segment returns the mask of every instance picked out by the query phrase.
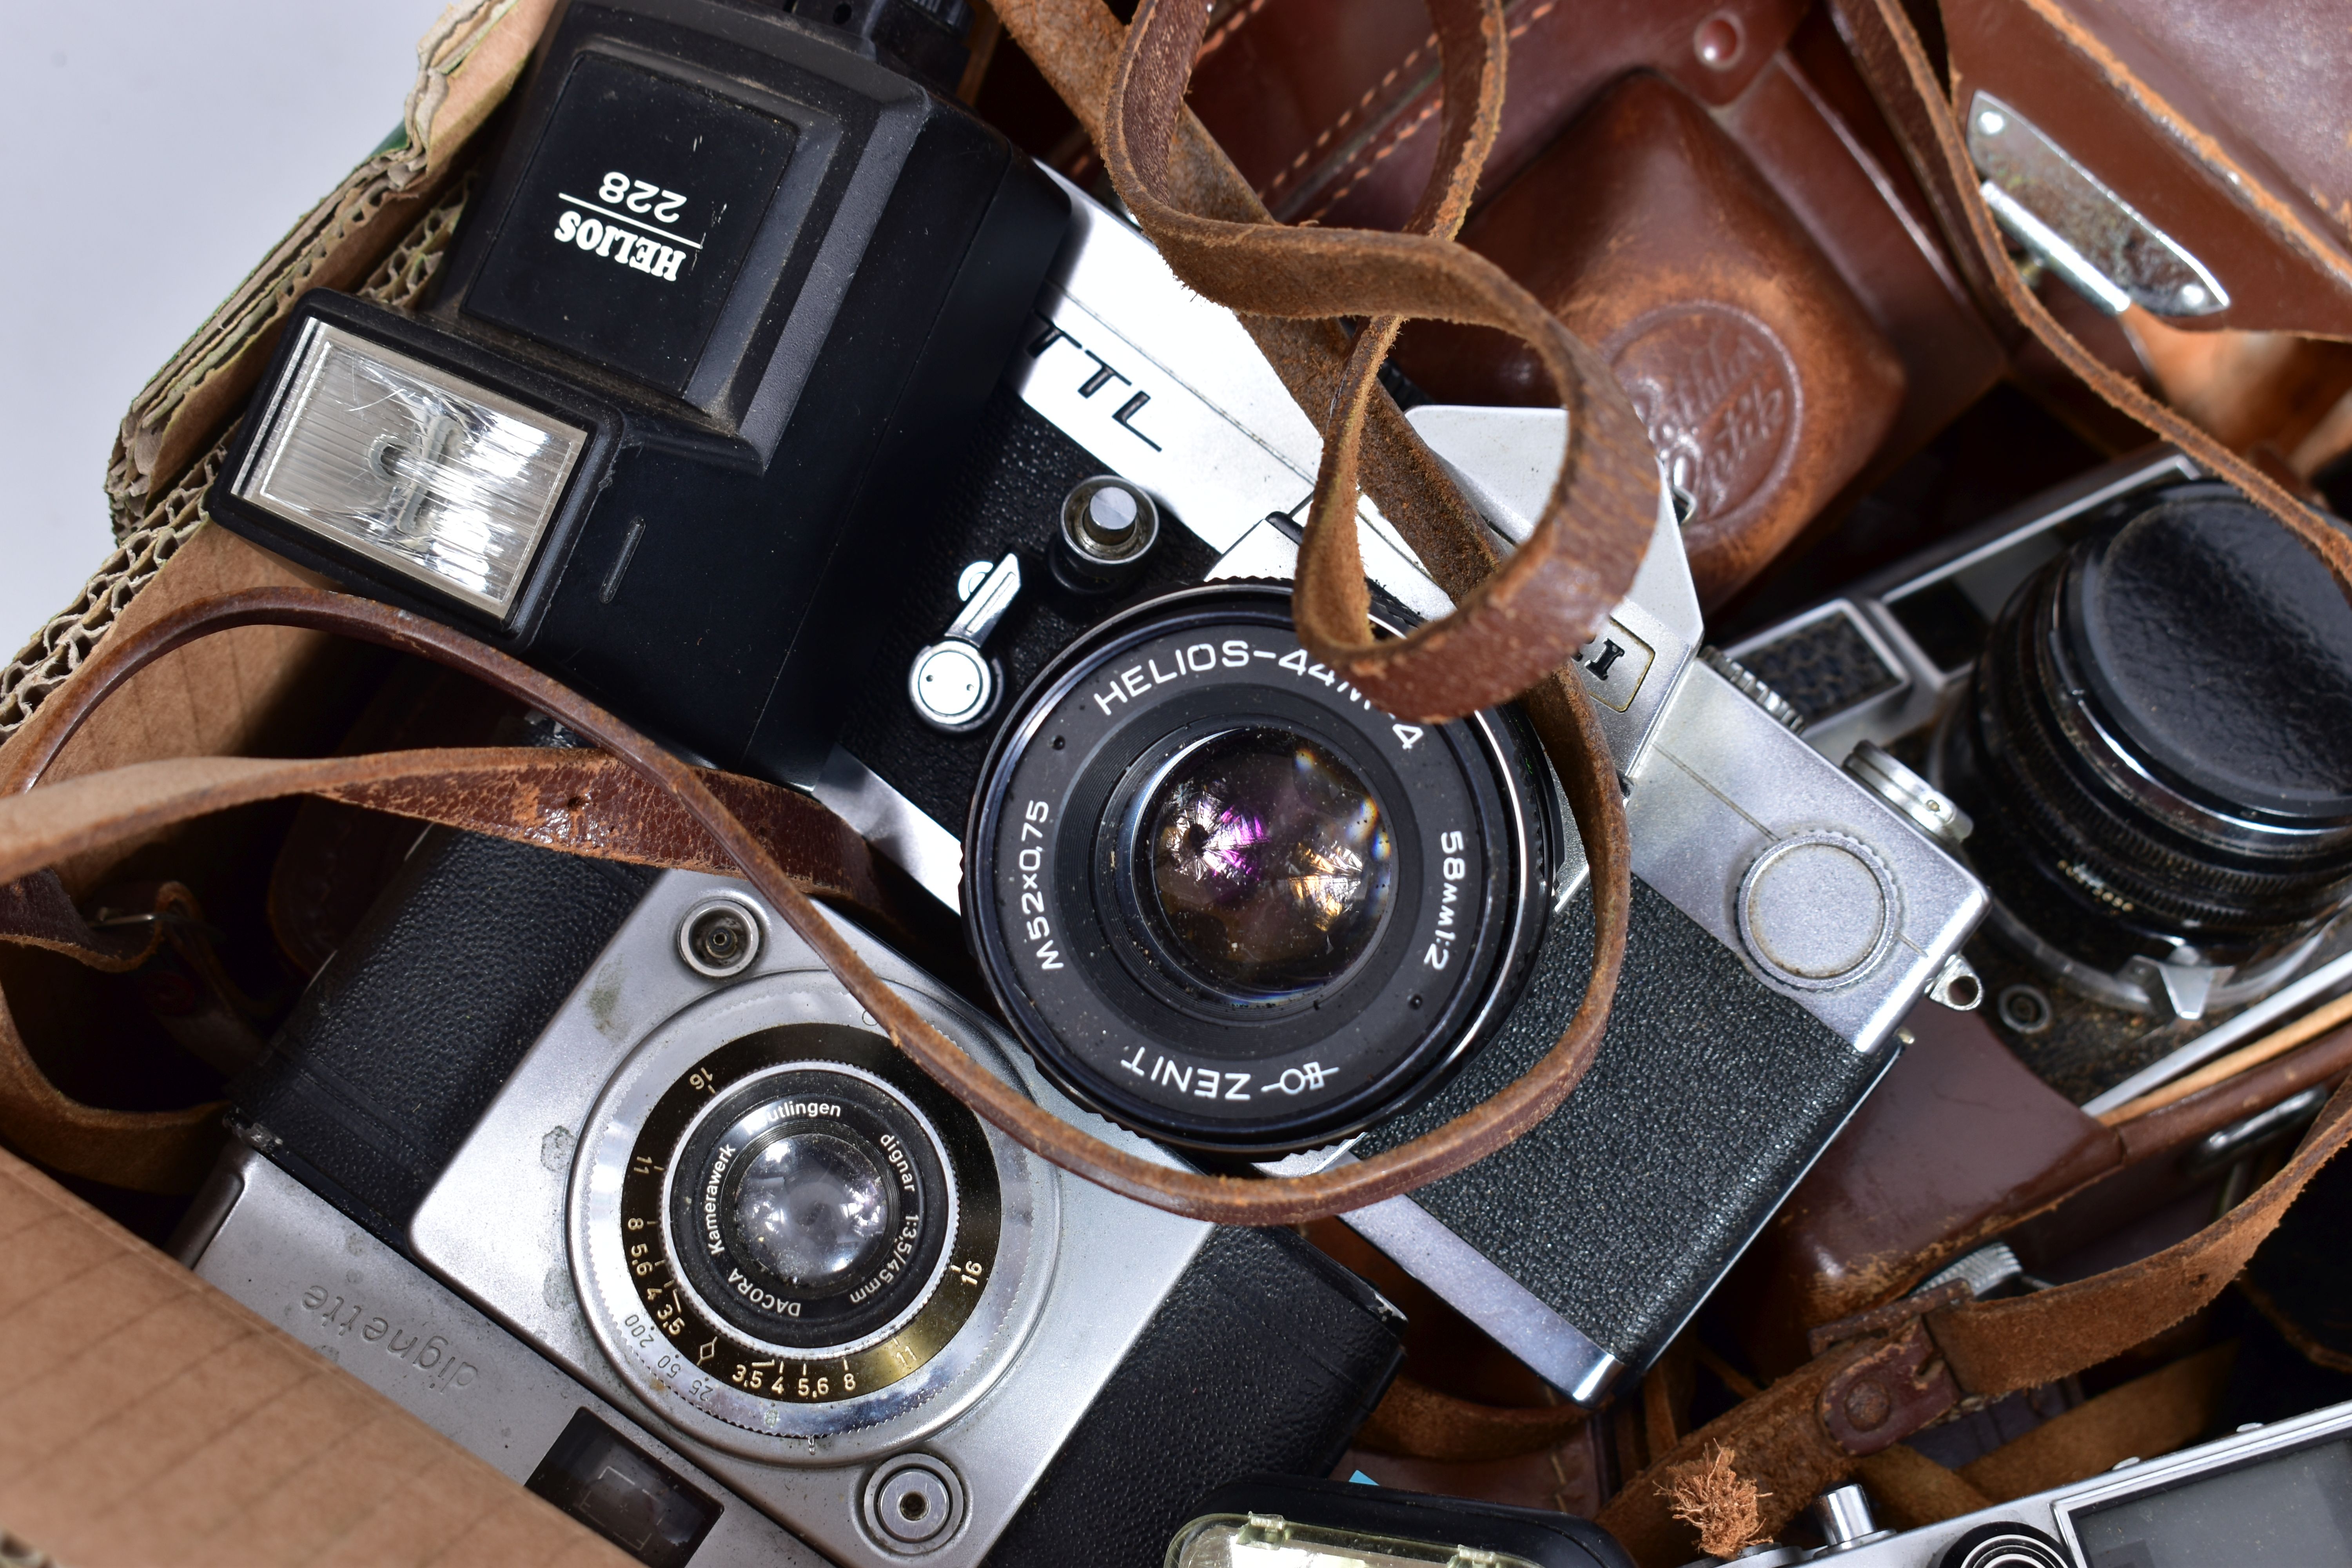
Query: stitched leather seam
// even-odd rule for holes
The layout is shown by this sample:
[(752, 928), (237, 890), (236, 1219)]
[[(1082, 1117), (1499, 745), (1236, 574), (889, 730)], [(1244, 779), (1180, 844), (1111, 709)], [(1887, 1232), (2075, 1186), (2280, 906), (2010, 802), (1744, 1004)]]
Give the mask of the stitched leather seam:
[(2228, 180), (2230, 195), (2239, 198), (2278, 238), (2341, 282), (2347, 271), (2342, 250), (2302, 220), (2253, 173), (2244, 171), (2213, 137), (2196, 127), (2132, 71), (2108, 44), (2047, 0), (2025, 0), (2026, 5), (2064, 44), (2092, 62), (2121, 97), (2125, 97), (2194, 161)]
[(1216, 52), (1253, 16), (1265, 7), (1268, 0), (1250, 0), (1247, 5), (1230, 14), (1204, 43), (1195, 59), (1195, 69)]
[(1389, 89), (1415, 62), (1438, 45), (1434, 32), (1363, 93), (1356, 104), (1348, 109), (1271, 181), (1260, 195), (1269, 201), (1301, 173), (1310, 161)]
[[(1443, 102), (1442, 92), (1433, 91), (1430, 102), (1412, 120), (1390, 130), (1379, 142), (1360, 150), (1340, 169), (1340, 174), (1362, 162), (1363, 167), (1300, 221), (1304, 224), (1315, 224), (1377, 169), (1378, 164), (1398, 150), (1436, 115)], [(1546, 0), (1508, 28), (1507, 37), (1517, 39), (1528, 32), (1533, 25), (1556, 9), (1559, 0)], [(1266, 195), (1270, 197), (1276, 186), (1269, 186)], [(1434, 37), (1423, 47), (1434, 46)], [(1285, 180), (1296, 170), (1285, 172)]]
[(1438, 115), (1442, 103), (1441, 99), (1433, 98), (1413, 118), (1391, 133), (1371, 153), (1369, 162), (1312, 212), (1300, 220), (1303, 225), (1315, 225), (1328, 211), (1378, 169), (1379, 164), (1398, 151), (1428, 122)]

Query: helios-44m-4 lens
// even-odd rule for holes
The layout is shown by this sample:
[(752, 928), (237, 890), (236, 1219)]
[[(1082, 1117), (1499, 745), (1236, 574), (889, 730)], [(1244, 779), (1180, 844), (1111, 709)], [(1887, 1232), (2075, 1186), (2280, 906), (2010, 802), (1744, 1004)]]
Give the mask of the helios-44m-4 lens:
[(1252, 1154), (1314, 1147), (1345, 1135), (1433, 1090), (1505, 1012), (1541, 936), (1565, 827), (1556, 789), (1520, 720), (1501, 710), (1440, 726), (1400, 722), (1300, 647), (1282, 588), (1224, 584), (1165, 596), (1106, 624), (1066, 651), (1024, 697), (984, 767), (967, 839), (965, 896), (989, 984), (1045, 1070), (1076, 1098), (1134, 1130), (1203, 1152)]

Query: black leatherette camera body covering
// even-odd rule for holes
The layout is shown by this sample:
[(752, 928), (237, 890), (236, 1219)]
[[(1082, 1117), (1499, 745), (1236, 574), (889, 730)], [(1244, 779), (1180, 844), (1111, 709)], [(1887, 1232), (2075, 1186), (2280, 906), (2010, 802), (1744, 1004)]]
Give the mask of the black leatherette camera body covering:
[(1330, 1472), (1394, 1375), (1402, 1358), (1399, 1316), (1366, 1285), (1288, 1230), (1219, 1227), (1164, 1302), (987, 1559), (989, 1568), (1062, 1568), (1081, 1563), (1114, 1568), (1157, 1568), (1205, 1479), (1213, 1485), (1248, 1469), (1320, 1476)]
[(567, 993), (635, 906), (655, 875), (642, 867), (583, 858), (436, 826), (425, 834), (349, 939), (314, 979), (261, 1059), (229, 1087), (237, 1115), (262, 1149), (386, 1243), (404, 1250), (407, 1224), (424, 1196)]
[[(1895, 1058), (1894, 1050), (1859, 1051), (1790, 999), (1759, 984), (1735, 954), (1636, 878), (1623, 966), (1602, 1045), (1587, 1076), (1559, 1110), (1497, 1152), (1412, 1197), (1600, 1346), (1631, 1366), (1644, 1366), (1672, 1338)], [(1549, 1051), (1584, 991), (1593, 943), (1591, 892), (1585, 889), (1553, 922), (1515, 1012), (1490, 1044), (1430, 1101), (1370, 1131), (1356, 1149), (1365, 1156), (1430, 1131), (1496, 1093)]]

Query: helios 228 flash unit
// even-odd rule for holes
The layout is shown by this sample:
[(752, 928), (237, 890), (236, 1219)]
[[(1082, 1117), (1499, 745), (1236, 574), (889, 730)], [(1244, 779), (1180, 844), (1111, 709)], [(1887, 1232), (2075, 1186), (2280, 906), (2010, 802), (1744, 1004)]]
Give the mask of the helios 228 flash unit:
[(429, 308), (411, 315), (320, 289), (301, 300), (209, 503), (229, 528), (350, 586), (482, 635), (714, 763), (797, 784), (813, 780), (831, 748), (842, 695), (868, 659), (891, 575), (1007, 358), (1067, 224), (1066, 198), (1004, 139), (929, 87), (961, 57), (961, 0), (859, 0), (842, 27), (745, 0), (570, 0), (544, 36)]

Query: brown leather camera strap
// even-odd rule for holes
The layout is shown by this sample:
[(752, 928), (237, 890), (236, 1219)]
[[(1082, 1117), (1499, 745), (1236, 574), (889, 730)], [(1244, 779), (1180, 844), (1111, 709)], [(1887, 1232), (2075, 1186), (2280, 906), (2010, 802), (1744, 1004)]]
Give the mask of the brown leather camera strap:
[[(150, 762), (36, 791), (21, 799), (9, 837), (11, 867), (47, 866), (169, 825), (258, 801), (304, 794), (422, 821), (599, 858), (732, 874), (726, 854), (674, 800), (605, 752), (585, 750), (488, 748), (396, 752), (317, 761), (201, 757)], [(52, 1169), (141, 1191), (185, 1192), (201, 1180), (217, 1145), (219, 1104), (161, 1112), (121, 1112), (86, 1105), (58, 1091), (38, 1069), (9, 1017), (0, 1010), (0, 1136)], [(835, 815), (806, 795), (749, 778), (696, 770), (711, 792), (751, 829), (809, 895), (852, 909), (887, 933), (903, 936), (928, 918), (923, 896)], [(11, 871), (0, 885), (0, 942), (56, 952), (99, 971), (122, 973), (145, 963), (166, 934), (161, 921), (93, 930), (52, 870)], [(91, 676), (68, 685), (30, 724), (0, 778), (0, 795), (31, 790), (94, 708), (134, 669), (165, 651), (154, 628), (102, 644)]]
[[(814, 801), (788, 805), (769, 785), (710, 776), (671, 757), (620, 721), (557, 682), (448, 627), (379, 604), (308, 588), (257, 588), (196, 601), (105, 643), (43, 708), (0, 784), (0, 885), (35, 878), (64, 858), (236, 805), (293, 794), (312, 795), (489, 831), (564, 851), (740, 871), (909, 1056), (984, 1119), (1047, 1160), (1143, 1202), (1197, 1217), (1237, 1224), (1285, 1224), (1374, 1203), (1462, 1168), (1547, 1115), (1572, 1088), (1594, 1046), (1607, 1007), (1589, 994), (1568, 1037), (1527, 1077), (1446, 1127), (1370, 1161), (1308, 1177), (1257, 1181), (1177, 1171), (1108, 1144), (1045, 1110), (968, 1056), (880, 981), (810, 900), (810, 888), (846, 889), (859, 879), (839, 854), (853, 838)], [(34, 788), (51, 759), (93, 710), (140, 669), (189, 641), (255, 624), (335, 632), (456, 668), (547, 713), (606, 751), (614, 763), (574, 770), (561, 753), (494, 750), (384, 753), (310, 763), (211, 757), (144, 763)], [(11, 1035), (0, 1038), (0, 1130), (30, 1156), (110, 1182), (163, 1190), (187, 1179), (216, 1107), (152, 1116), (93, 1110), (65, 1099)], [(1587, 830), (1596, 877), (1625, 878), (1621, 816), (1616, 837)], [(1594, 738), (1587, 773), (1605, 772), (1607, 752)], [(93, 1150), (112, 1159), (90, 1170)], [(18, 906), (39, 908), (36, 889)]]
[[(1441, 587), (1458, 600), (1493, 570), (1500, 556), (1475, 514), (1391, 399), (1372, 398), (1360, 458), (1368, 488)], [(999, 15), (1098, 146), (1102, 142), (1104, 119), (1126, 32), (1106, 6), (1085, 0), (1001, 0)], [(1300, 407), (1319, 427), (1337, 402), (1352, 341), (1339, 321), (1258, 315), (1243, 310), (1238, 318)], [(1180, 111), (1165, 172), (1169, 186), (1190, 206), (1243, 222), (1271, 223), (1272, 218), (1194, 115)]]
[(1664, 1492), (1674, 1479), (1725, 1450), (1741, 1479), (1762, 1493), (1761, 1538), (1770, 1538), (1816, 1495), (1852, 1474), (1863, 1459), (1880, 1453), (1969, 1400), (1987, 1400), (2053, 1381), (2127, 1352), (2210, 1303), (2236, 1275), (2314, 1175), (2352, 1139), (2352, 1084), (2338, 1089), (2286, 1166), (2244, 1202), (2206, 1229), (2149, 1258), (2087, 1279), (2009, 1300), (1954, 1301), (1947, 1291), (1904, 1300), (1816, 1331), (1817, 1340), (1832, 1340), (1812, 1361), (1685, 1437), (1623, 1489), (1599, 1518), (1645, 1568), (1664, 1568), (1688, 1561), (1695, 1542), (1689, 1526), (1673, 1518)]
[[(1587, 697), (1566, 664), (1573, 651), (1629, 586), (1655, 516), (1657, 474), (1643, 429), (1607, 370), (1517, 285), (1450, 238), (1466, 209), (1497, 118), (1506, 39), (1497, 0), (1434, 0), (1445, 107), (1440, 155), (1407, 236), (1286, 227), (1276, 223), (1181, 100), (1206, 12), (1149, 4), (1125, 30), (1097, 0), (1001, 0), (997, 12), (1102, 149), (1122, 197), (1181, 279), (1235, 312), (1327, 443), (1293, 602), (1304, 640), (1392, 711), (1443, 717), (1520, 694), (1568, 793), (1592, 870), (1596, 961), (1582, 1003), (1551, 1052), (1518, 1084), (1473, 1114), (1496, 1120), (1474, 1131), (1483, 1154), (1549, 1114), (1581, 1078), (1597, 1051), (1622, 959), (1631, 889), (1622, 798)], [(1413, 313), (1491, 321), (1538, 335), (1570, 406), (1570, 444), (1534, 551), (1524, 545), (1501, 572), (1519, 574), (1496, 597), (1498, 552), (1482, 522), (1375, 379), (1396, 317)], [(1403, 641), (1370, 646), (1355, 528), (1318, 521), (1353, 511), (1359, 467), (1374, 498), (1458, 609)], [(1352, 311), (1376, 318), (1351, 338), (1338, 317)], [(1465, 1143), (1444, 1155), (1449, 1171), (1475, 1159)], [(1432, 1164), (1393, 1192), (1437, 1179)], [(1459, 1122), (1432, 1138), (1473, 1137)]]
[(1454, 1463), (1475, 1463), (1511, 1458), (1552, 1447), (1585, 1424), (1591, 1413), (1573, 1404), (1528, 1406), (1496, 1406), (1447, 1394), (1401, 1373), (1353, 1439), (1353, 1446), (1370, 1452)]
[[(736, 871), (718, 845), (677, 804), (605, 752), (491, 747), (395, 752), (310, 760), (225, 757), (173, 759), (137, 763), (40, 791), (22, 810), (7, 864), (50, 863), (164, 826), (258, 801), (306, 795), (541, 847), (621, 861), (726, 874)], [(902, 892), (886, 891), (868, 845), (841, 819), (806, 795), (737, 775), (696, 768), (697, 776), (771, 851), (809, 895), (847, 906), (903, 931)], [(55, 880), (32, 876), (0, 893), (0, 937), (68, 950), (95, 967), (131, 967), (121, 959), (104, 963), (100, 940), (72, 931), (79, 918)]]
[[(1202, 294), (1241, 313), (1326, 441), (1293, 603), (1303, 641), (1383, 707), (1402, 716), (1448, 719), (1513, 698), (1560, 669), (1628, 590), (1654, 521), (1659, 481), (1643, 426), (1604, 363), (1532, 297), (1484, 258), (1453, 242), (1497, 125), (1505, 55), (1501, 0), (1430, 0), (1442, 60), (1444, 115), (1439, 158), (1408, 233), (1320, 228), (1276, 224), (1181, 102), (1208, 17), (1205, 6), (1146, 3), (1124, 37), (1098, 0), (1006, 0), (998, 11), (1095, 137), (1120, 196), (1177, 275)], [(1534, 535), (1503, 562), (1375, 379), (1399, 321), (1416, 316), (1494, 326), (1529, 342), (1549, 371), (1570, 421), (1564, 466)], [(1360, 471), (1379, 502), (1457, 606), (1405, 639), (1373, 642), (1354, 527)], [(1364, 319), (1349, 342), (1328, 318)]]

